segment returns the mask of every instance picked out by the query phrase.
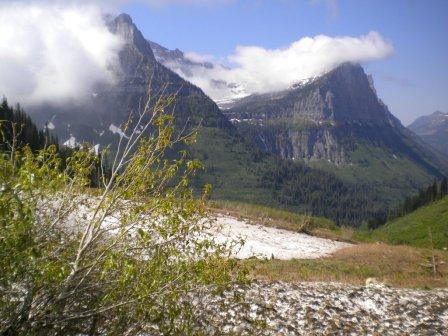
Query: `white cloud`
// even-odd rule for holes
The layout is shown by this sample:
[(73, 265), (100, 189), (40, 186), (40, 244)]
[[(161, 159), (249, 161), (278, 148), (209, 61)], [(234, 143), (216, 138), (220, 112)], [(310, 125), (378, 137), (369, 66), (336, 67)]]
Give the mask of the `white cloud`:
[[(344, 62), (366, 62), (385, 58), (393, 54), (393, 46), (376, 32), (371, 32), (366, 35), (358, 37), (331, 37), (323, 35), (312, 37), (304, 37), (281, 49), (267, 49), (257, 46), (238, 46), (233, 54), (227, 57), (227, 61), (232, 65), (230, 68), (217, 64), (211, 69), (198, 65), (190, 68), (188, 74), (183, 72), (181, 67), (175, 64), (168, 64), (178, 73), (200, 87), (214, 99), (221, 99), (233, 95), (235, 90), (221, 83), (236, 83), (242, 86), (247, 93), (262, 93), (285, 89), (291, 86), (295, 82), (317, 76), (329, 71)], [(195, 54), (194, 59), (199, 60), (199, 56)], [(207, 55), (206, 59), (211, 59)]]
[(26, 104), (36, 104), (48, 101), (55, 102), (63, 101), (67, 99), (78, 99), (84, 95), (89, 93), (95, 83), (114, 81), (113, 70), (118, 68), (118, 51), (122, 45), (118, 37), (109, 32), (102, 18), (102, 13), (97, 6), (87, 5), (57, 1), (35, 2), (23, 1), (0, 3), (0, 94), (5, 96), (12, 101)]
[(213, 56), (208, 54), (204, 55), (194, 52), (186, 52), (184, 55), (185, 58), (193, 62), (201, 63), (206, 62), (214, 62), (215, 60)]

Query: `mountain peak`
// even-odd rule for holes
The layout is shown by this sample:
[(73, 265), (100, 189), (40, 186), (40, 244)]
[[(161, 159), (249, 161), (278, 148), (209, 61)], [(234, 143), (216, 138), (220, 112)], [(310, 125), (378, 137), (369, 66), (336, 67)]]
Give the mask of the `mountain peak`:
[(109, 27), (110, 31), (120, 37), (125, 43), (125, 48), (122, 52), (133, 58), (137, 57), (142, 56), (146, 57), (155, 62), (154, 55), (150, 45), (139, 30), (135, 25), (132, 20), (132, 19), (128, 14), (122, 13), (109, 23)]
[(448, 113), (446, 112), (438, 111), (436, 111), (431, 115), (436, 116), (448, 116)]
[(116, 17), (114, 21), (126, 23), (127, 24), (132, 25), (133, 23), (132, 19), (130, 15), (125, 13), (122, 13)]

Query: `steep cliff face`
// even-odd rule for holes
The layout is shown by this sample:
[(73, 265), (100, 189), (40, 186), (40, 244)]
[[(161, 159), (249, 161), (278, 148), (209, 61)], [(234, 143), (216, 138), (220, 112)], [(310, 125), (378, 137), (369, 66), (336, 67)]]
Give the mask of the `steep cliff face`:
[(353, 164), (363, 164), (363, 159), (355, 154), (364, 151), (364, 147), (383, 151), (384, 160), (398, 160), (398, 157), (411, 161), (430, 174), (439, 175), (448, 171), (448, 161), (423, 143), (413, 134), (404, 128), (399, 121), (389, 111), (387, 107), (377, 96), (371, 77), (367, 76), (360, 65), (346, 63), (305, 85), (301, 85), (282, 92), (260, 95), (254, 95), (243, 99), (225, 113), (250, 141), (260, 149), (287, 159), (301, 159), (309, 161), (328, 161), (336, 165)]
[(423, 116), (416, 119), (413, 123), (408, 126), (408, 128), (422, 138), (425, 142), (429, 144), (441, 152), (448, 156), (448, 113), (439, 111), (437, 111), (432, 114), (427, 116)]
[(205, 126), (216, 127), (235, 133), (234, 127), (220, 111), (216, 104), (203, 93), (201, 89), (186, 81), (157, 61), (155, 57), (150, 44), (133, 23), (129, 15), (122, 14), (108, 22), (109, 29), (124, 41), (124, 45), (119, 54), (120, 68), (115, 70), (116, 74), (115, 83), (97, 85), (94, 91), (88, 97), (80, 97), (77, 102), (66, 103), (62, 106), (41, 106), (31, 111), (34, 119), (41, 125), (50, 121), (56, 133), (62, 141), (75, 138), (77, 142), (88, 141), (93, 143), (108, 144), (117, 139), (114, 130), (127, 119), (130, 113), (137, 112), (142, 104), (146, 101), (150, 87), (153, 97), (162, 92), (166, 95), (176, 92), (178, 93), (175, 112), (176, 120), (180, 123), (184, 123), (188, 120), (192, 125), (200, 123)]

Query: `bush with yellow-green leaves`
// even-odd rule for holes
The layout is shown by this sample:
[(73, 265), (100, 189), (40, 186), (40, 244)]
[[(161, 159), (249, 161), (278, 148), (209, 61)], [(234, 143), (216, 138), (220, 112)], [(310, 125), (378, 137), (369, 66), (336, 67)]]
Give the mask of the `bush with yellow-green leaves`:
[[(188, 161), (186, 152), (180, 152), (176, 159), (167, 159), (164, 152), (177, 143), (194, 141), (194, 134), (180, 135), (175, 132), (172, 115), (166, 113), (164, 108), (174, 103), (175, 95), (148, 105), (123, 128), (128, 136), (122, 137), (113, 155), (105, 151), (96, 157), (88, 147), (75, 151), (63, 163), (54, 146), (35, 152), (26, 147), (3, 152), (0, 156), (0, 335), (140, 335), (157, 331), (162, 334), (179, 335), (200, 334), (194, 305), (190, 299), (192, 294), (200, 298), (201, 292), (223, 289), (243, 273), (229, 257), (229, 249), (216, 244), (206, 232), (211, 223), (205, 210), (205, 200), (210, 188), (205, 188), (202, 197), (195, 197), (189, 185), (189, 179), (201, 165), (197, 161)], [(93, 192), (89, 185), (93, 168), (105, 166), (106, 154), (110, 163), (108, 174), (99, 172), (101, 187)]]

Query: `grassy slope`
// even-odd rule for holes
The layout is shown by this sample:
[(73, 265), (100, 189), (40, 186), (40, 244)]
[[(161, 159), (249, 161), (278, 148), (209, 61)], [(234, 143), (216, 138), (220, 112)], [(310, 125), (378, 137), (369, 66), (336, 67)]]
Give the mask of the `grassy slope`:
[(257, 166), (248, 150), (247, 145), (236, 137), (232, 136), (217, 128), (202, 127), (198, 135), (197, 142), (192, 148), (192, 155), (205, 163), (206, 168), (206, 172), (199, 175), (195, 182), (196, 185), (203, 185), (207, 183), (211, 184), (213, 188), (212, 199), (223, 199), (244, 200), (248, 202), (269, 204), (274, 202), (272, 199), (271, 193), (264, 189), (257, 187), (259, 185), (256, 172)]
[(448, 197), (423, 207), (403, 217), (394, 220), (372, 232), (371, 238), (395, 244), (406, 244), (418, 247), (430, 247), (430, 242), (428, 230), (430, 227), (432, 234), (434, 247), (439, 249), (448, 248)]

